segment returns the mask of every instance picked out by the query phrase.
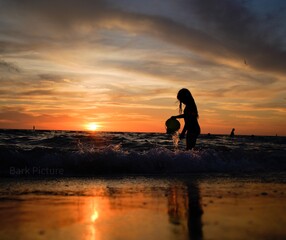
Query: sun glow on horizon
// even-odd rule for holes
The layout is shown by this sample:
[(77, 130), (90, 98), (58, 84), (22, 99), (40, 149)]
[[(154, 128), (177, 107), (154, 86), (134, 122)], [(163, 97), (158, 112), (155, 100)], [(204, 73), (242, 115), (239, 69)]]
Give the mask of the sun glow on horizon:
[(96, 123), (93, 122), (91, 123), (86, 124), (85, 128), (90, 131), (96, 131), (99, 127), (100, 126)]

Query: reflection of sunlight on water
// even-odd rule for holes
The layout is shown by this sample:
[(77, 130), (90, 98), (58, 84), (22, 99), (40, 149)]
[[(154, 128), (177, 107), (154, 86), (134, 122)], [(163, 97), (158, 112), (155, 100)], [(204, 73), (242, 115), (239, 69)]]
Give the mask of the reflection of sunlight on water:
[(94, 208), (93, 213), (91, 216), (91, 222), (95, 222), (98, 218), (99, 215), (97, 210), (95, 209)]
[(86, 235), (84, 239), (88, 240), (92, 240), (96, 239), (96, 231), (95, 226), (91, 225), (89, 227), (90, 230), (88, 235)]
[(88, 240), (100, 239), (100, 237), (98, 234), (97, 228), (95, 223), (99, 216), (98, 207), (97, 209), (98, 204), (96, 203), (95, 203), (94, 199), (90, 199), (89, 202), (89, 204), (87, 204), (86, 213), (85, 213), (86, 215), (87, 231), (83, 239)]

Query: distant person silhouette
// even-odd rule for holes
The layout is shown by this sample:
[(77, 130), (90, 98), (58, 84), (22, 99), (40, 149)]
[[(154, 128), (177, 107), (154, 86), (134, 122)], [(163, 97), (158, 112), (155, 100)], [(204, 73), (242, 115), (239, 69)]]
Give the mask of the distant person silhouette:
[(230, 134), (230, 137), (234, 137), (234, 133), (235, 129), (233, 128)]
[[(186, 133), (186, 149), (189, 150), (195, 147), (196, 143), (196, 141), (200, 133), (200, 127), (198, 121), (198, 116), (199, 118), (197, 107), (194, 99), (191, 93), (188, 89), (183, 88), (179, 91), (177, 95), (177, 99), (180, 101), (179, 108), (180, 115), (170, 117), (175, 119), (178, 118), (184, 118), (185, 125), (180, 135), (180, 139), (184, 138)], [(182, 104), (186, 105), (185, 106), (184, 110), (182, 110)]]

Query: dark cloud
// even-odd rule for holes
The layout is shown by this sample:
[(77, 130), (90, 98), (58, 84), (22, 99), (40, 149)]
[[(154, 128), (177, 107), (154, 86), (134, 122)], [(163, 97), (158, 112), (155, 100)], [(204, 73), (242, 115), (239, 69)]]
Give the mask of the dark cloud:
[(240, 76), (244, 79), (249, 80), (251, 82), (257, 83), (264, 86), (270, 85), (275, 83), (278, 82), (278, 79), (272, 76), (267, 75), (263, 74), (254, 74), (240, 73)]
[(44, 80), (53, 82), (57, 83), (55, 82), (62, 82), (65, 78), (64, 76), (53, 74), (39, 74), (39, 76), (40, 80)]
[(106, 11), (108, 10), (108, 6), (105, 1), (99, 0), (81, 0), (83, 1), (71, 0), (67, 1), (63, 0), (37, 1), (39, 0), (4, 0), (3, 7), (2, 9), (8, 11), (13, 14), (24, 19), (28, 19), (32, 17), (28, 15), (28, 13), (32, 14), (40, 19), (46, 18), (46, 20), (50, 21), (54, 21), (58, 24), (61, 23), (66, 26), (76, 21), (85, 19), (96, 18), (100, 18), (102, 14), (106, 15)]
[(277, 110), (281, 110), (282, 115), (286, 110), (286, 103), (282, 101), (277, 102), (277, 101), (273, 102), (267, 102), (256, 104), (254, 104), (254, 107), (260, 109), (266, 109)]
[(52, 21), (58, 21), (66, 23), (76, 21), (79, 19), (93, 19), (102, 17), (103, 14), (105, 16), (111, 13), (114, 8), (113, 2), (108, 0), (69, 0), (68, 2), (65, 0), (50, 0), (49, 2), (41, 0), (0, 0), (1, 11), (3, 14), (7, 11), (25, 19), (30, 17), (27, 13), (32, 13), (38, 16), (42, 16)]
[(144, 59), (135, 61), (127, 60), (120, 60), (116, 61), (114, 60), (106, 62), (108, 66), (124, 71), (128, 72), (132, 72), (140, 75), (160, 78), (162, 82), (163, 81), (172, 82), (179, 84), (183, 84), (191, 80), (196, 82), (196, 80), (201, 81), (204, 79), (200, 71), (192, 69), (194, 67), (197, 69), (203, 70), (204, 67), (210, 69), (214, 69), (219, 66), (213, 62), (201, 60), (200, 59), (194, 60), (190, 58), (183, 58), (169, 59), (169, 61), (167, 57), (163, 61), (161, 58), (155, 59)]
[(7, 123), (12, 122), (10, 123), (21, 122), (29, 122), (31, 120), (32, 116), (25, 113), (20, 112), (11, 110), (6, 111), (4, 110), (5, 111), (0, 111), (0, 119), (7, 122)]
[(26, 91), (21, 93), (20, 95), (27, 96), (42, 96), (40, 97), (48, 95), (49, 96), (54, 94), (54, 91), (52, 90), (32, 90), (30, 91)]
[(286, 73), (286, 59), (285, 35), (282, 30), (279, 35), (277, 29), (281, 29), (282, 25), (279, 21), (283, 12), (285, 15), (285, 8), (280, 9), (279, 15), (271, 12), (259, 17), (250, 7), (247, 1), (237, 0), (222, 0), (218, 1), (208, 0), (184, 0), (176, 2), (175, 4), (184, 6), (185, 16), (185, 23), (178, 17), (180, 13), (172, 13), (162, 16), (158, 10), (158, 14), (154, 16), (154, 11), (136, 12), (136, 8), (128, 11), (119, 4), (113, 5), (112, 1), (74, 0), (67, 1), (63, 0), (51, 1), (25, 0), (2, 1), (2, 14), (21, 20), (23, 25), (14, 25), (13, 31), (8, 31), (9, 22), (1, 27), (13, 37), (22, 36), (23, 41), (0, 41), (0, 51), (4, 52), (15, 48), (15, 50), (41, 47), (48, 47), (53, 45), (62, 47), (76, 41), (91, 42), (92, 36), (79, 34), (74, 28), (81, 25), (88, 26), (92, 33), (96, 33), (99, 28), (115, 29), (119, 28), (127, 31), (150, 35), (159, 39), (187, 49), (203, 56), (210, 61), (215, 61), (216, 58), (240, 61), (243, 66), (245, 60), (249, 66), (260, 71), (270, 71), (282, 73)]
[[(51, 48), (65, 48), (74, 46), (75, 43), (82, 42), (87, 42), (91, 36), (82, 35), (77, 32), (79, 26), (88, 24), (89, 25), (96, 30), (98, 21), (99, 23), (102, 18), (108, 17), (108, 13), (109, 11), (106, 4), (99, 0), (95, 1), (89, 0), (78, 1), (74, 0), (69, 1), (59, 0), (44, 1), (28, 0), (0, 0), (1, 7), (0, 8), (0, 54), (13, 53), (19, 53), (20, 51), (43, 50), (47, 50)], [(2, 38), (1, 39), (1, 35), (6, 37)]]
[[(246, 1), (238, 0), (222, 0), (218, 1), (204, 0), (179, 1), (175, 4), (186, 6), (185, 11), (190, 10), (190, 17), (185, 19), (185, 24), (181, 22), (180, 17), (177, 21), (174, 13), (170, 13), (170, 17), (160, 15), (158, 9), (158, 15), (151, 14), (133, 11), (126, 11), (124, 7), (118, 4), (114, 8), (112, 1), (94, 0), (85, 0), (81, 1), (73, 0), (68, 1), (62, 0), (49, 1), (27, 0), (9, 0), (2, 3), (3, 7), (2, 13), (8, 12), (11, 16), (22, 20), (27, 25), (23, 25), (24, 29), (13, 29), (20, 31), (27, 44), (33, 47), (48, 45), (53, 43), (62, 45), (63, 40), (65, 45), (75, 41), (88, 41), (89, 36), (85, 40), (74, 32), (74, 27), (82, 24), (90, 26), (91, 31), (95, 31), (99, 28), (120, 28), (128, 31), (151, 35), (162, 40), (198, 53), (208, 58), (222, 58), (241, 61), (242, 65), (246, 61), (249, 66), (262, 71), (286, 72), (286, 53), (283, 41), (286, 35), (278, 36), (276, 27), (279, 19), (273, 12), (261, 19), (252, 11)], [(17, 42), (0, 42), (0, 51), (7, 51), (9, 44), (19, 49), (23, 48), (26, 44)], [(192, 22), (194, 18), (194, 12), (199, 21)], [(286, 11), (280, 8), (279, 16)], [(53, 34), (49, 31), (57, 31), (58, 34)]]
[(19, 67), (15, 64), (14, 63), (10, 63), (6, 61), (0, 59), (0, 71), (16, 72), (16, 73), (20, 72), (20, 71)]
[[(11, 42), (7, 40), (0, 40), (0, 54), (5, 54), (13, 52), (17, 52), (29, 49), (31, 48), (29, 46), (28, 49), (26, 44)], [(9, 35), (10, 35), (10, 32), (5, 33)], [(18, 34), (17, 34), (18, 36), (20, 35)]]
[[(92, 0), (78, 1), (74, 0), (67, 2), (62, 0), (54, 1), (54, 5), (51, 1), (29, 1), (11, 0), (7, 7), (8, 11), (18, 15), (17, 17), (27, 22), (31, 17), (36, 27), (39, 23), (44, 28), (46, 22), (54, 23), (54, 26), (62, 26), (66, 28), (76, 23), (83, 23), (88, 22), (95, 25), (110, 22), (113, 24), (119, 23), (116, 27), (120, 27), (120, 23), (125, 24), (129, 25), (133, 31), (142, 30), (162, 37), (167, 41), (177, 42), (186, 45), (183, 40), (190, 41), (195, 45), (201, 46), (203, 44), (210, 45), (220, 44), (206, 34), (194, 28), (188, 28), (185, 26), (165, 17), (127, 12), (124, 9), (112, 8), (112, 4), (108, 5), (102, 1), (90, 1)], [(213, 51), (217, 51), (215, 47), (219, 48), (223, 47), (218, 45), (213, 47)], [(31, 16), (38, 16), (32, 18)], [(34, 29), (28, 29), (32, 31)], [(222, 49), (217, 49), (218, 51)]]
[[(281, 11), (286, 15), (286, 8), (279, 9), (280, 13), (275, 18), (275, 13), (271, 13), (271, 18), (269, 14), (263, 18), (259, 17), (246, 5), (247, 1), (237, 0), (223, 0), (219, 1), (205, 0), (192, 0), (193, 4), (196, 8), (198, 12), (198, 15), (203, 21), (208, 30), (224, 43), (224, 45), (238, 57), (240, 57), (242, 62), (246, 59), (247, 63), (251, 66), (259, 70), (266, 71), (264, 70), (274, 71), (282, 73), (286, 73), (286, 53), (285, 44), (283, 47), (283, 40), (286, 36), (285, 35), (278, 37), (276, 29), (273, 27), (279, 26), (282, 32), (283, 28), (279, 20), (279, 16), (281, 16)], [(271, 28), (267, 28), (267, 25), (271, 25)]]
[(5, 96), (10, 94), (10, 91), (8, 90), (0, 90), (0, 96)]

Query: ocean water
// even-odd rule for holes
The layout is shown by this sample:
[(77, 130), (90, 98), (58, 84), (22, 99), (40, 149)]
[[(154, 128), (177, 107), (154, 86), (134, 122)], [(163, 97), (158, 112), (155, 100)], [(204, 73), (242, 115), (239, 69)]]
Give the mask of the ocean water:
[(179, 141), (177, 137), (163, 133), (108, 132), (49, 131), (13, 130), (0, 130), (0, 176), (22, 177), (32, 177), (88, 175), (88, 176), (126, 174), (160, 174), (197, 173), (243, 173), (286, 172), (286, 137), (268, 136), (236, 136), (232, 138), (226, 135), (200, 135), (195, 150), (185, 151), (185, 144), (184, 140)]

